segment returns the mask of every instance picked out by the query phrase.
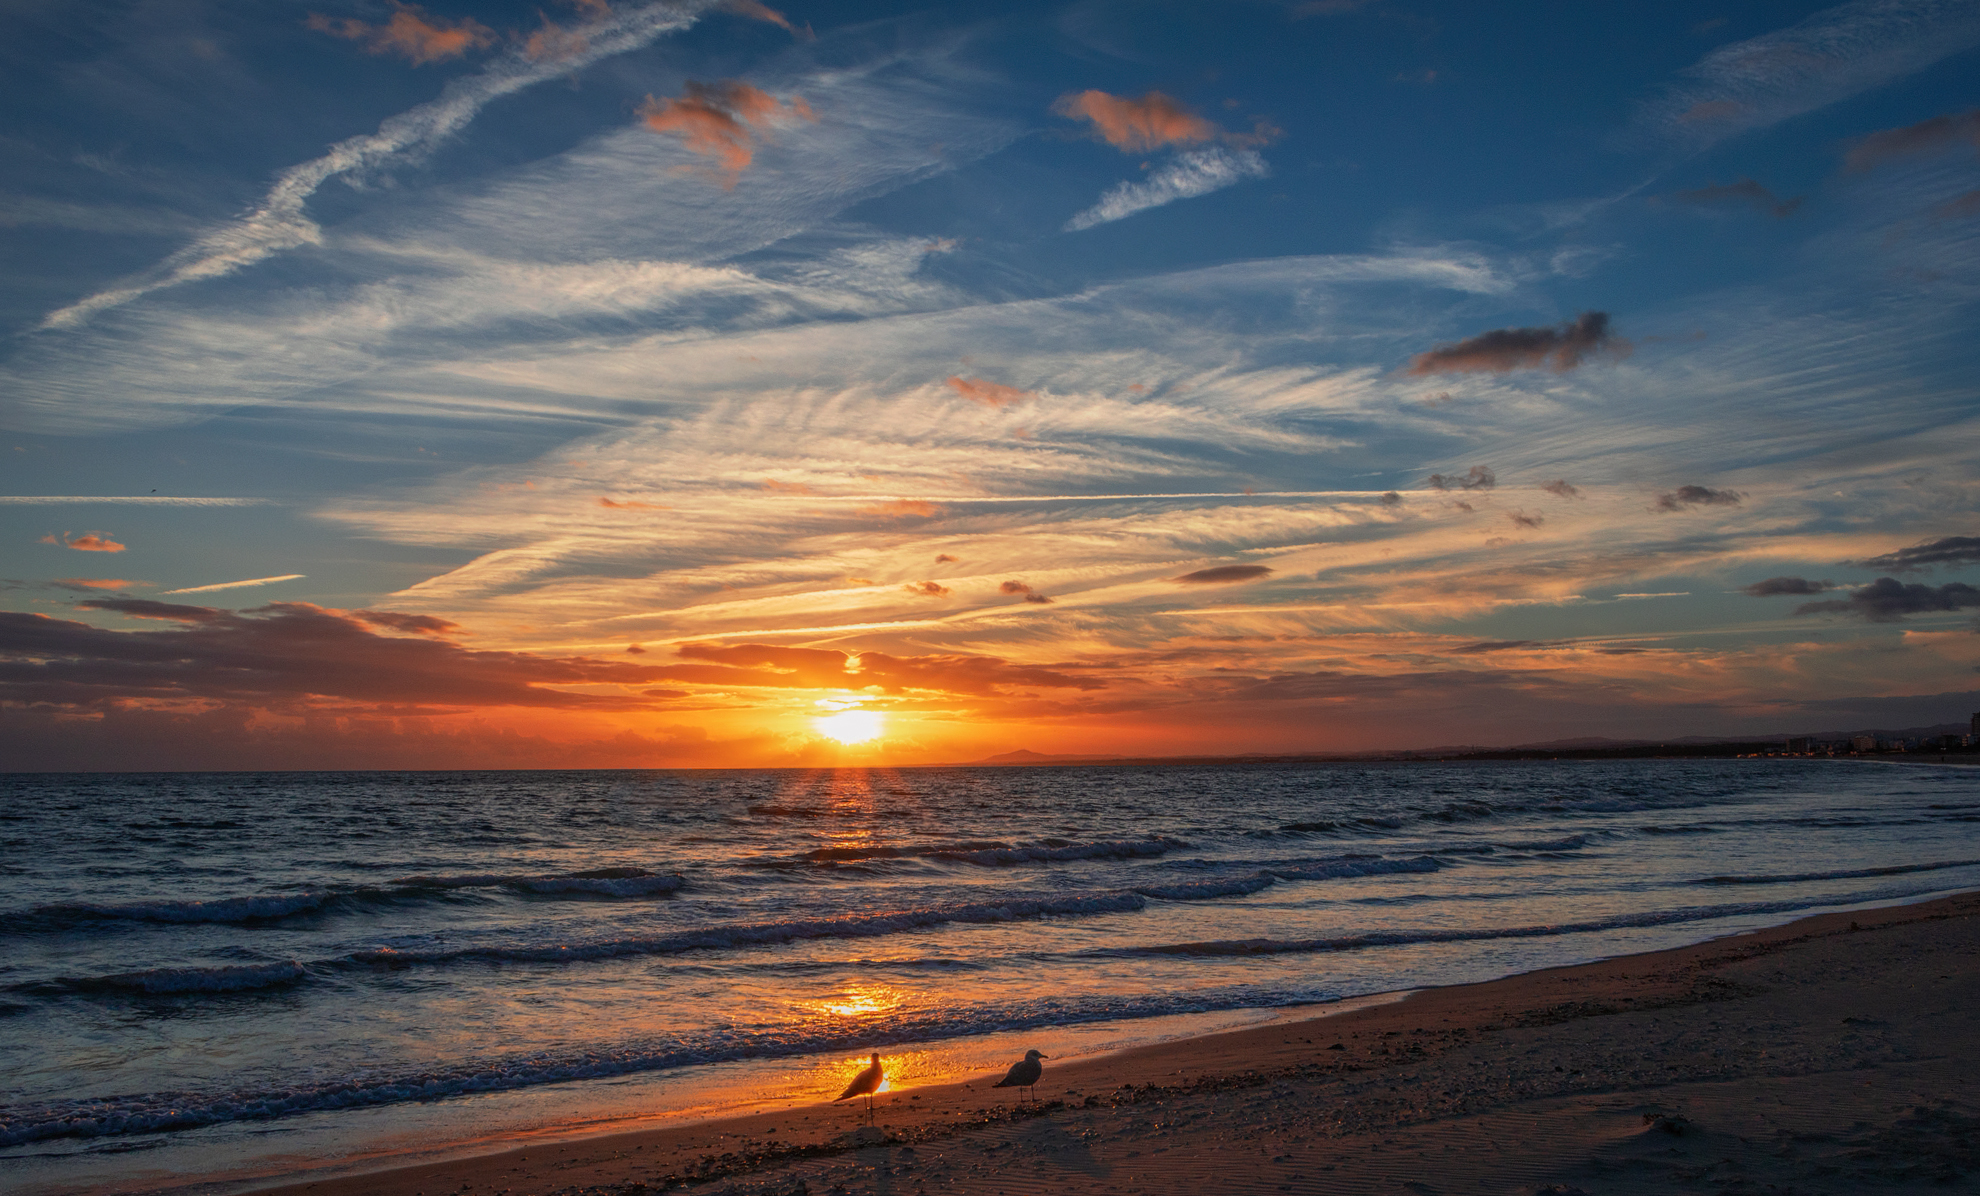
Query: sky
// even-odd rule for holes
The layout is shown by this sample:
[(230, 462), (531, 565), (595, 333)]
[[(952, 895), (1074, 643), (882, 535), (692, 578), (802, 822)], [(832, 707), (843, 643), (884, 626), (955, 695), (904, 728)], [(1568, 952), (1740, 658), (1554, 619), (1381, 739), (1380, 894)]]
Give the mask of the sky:
[(6, 0), (0, 193), (0, 768), (717, 767), (962, 762), (1000, 753), (1239, 756), (1963, 723), (1980, 705), (1980, 304), (1980, 2), (1476, 4), (1415, 0), (917, 3)]

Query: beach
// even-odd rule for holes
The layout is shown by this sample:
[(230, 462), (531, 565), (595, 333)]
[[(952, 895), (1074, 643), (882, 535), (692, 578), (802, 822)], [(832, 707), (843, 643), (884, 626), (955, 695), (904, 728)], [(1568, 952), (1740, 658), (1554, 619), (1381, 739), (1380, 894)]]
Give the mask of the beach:
[(530, 1146), (432, 1164), (313, 1179), (259, 1190), (285, 1196), (426, 1196), (469, 1192), (567, 1196), (673, 1190), (772, 1196), (790, 1193), (1261, 1192), (1579, 1192), (1942, 1190), (1980, 1174), (1980, 1111), (1970, 1069), (1980, 1050), (1980, 893), (1909, 905), (1829, 914), (1686, 947), (1409, 994), (1397, 1002), (1048, 1067), (1031, 1104), (1022, 1106), (990, 1076), (881, 1094), (870, 1130), (858, 1102), (785, 1109), (701, 1124)]

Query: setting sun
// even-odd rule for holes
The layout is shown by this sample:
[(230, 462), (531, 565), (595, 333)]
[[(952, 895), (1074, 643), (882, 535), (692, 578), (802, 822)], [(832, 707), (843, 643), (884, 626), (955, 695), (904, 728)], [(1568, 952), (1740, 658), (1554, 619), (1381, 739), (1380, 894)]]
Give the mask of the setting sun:
[(820, 734), (847, 745), (863, 743), (877, 738), (883, 733), (884, 723), (883, 716), (878, 712), (855, 709), (813, 719), (813, 725)]

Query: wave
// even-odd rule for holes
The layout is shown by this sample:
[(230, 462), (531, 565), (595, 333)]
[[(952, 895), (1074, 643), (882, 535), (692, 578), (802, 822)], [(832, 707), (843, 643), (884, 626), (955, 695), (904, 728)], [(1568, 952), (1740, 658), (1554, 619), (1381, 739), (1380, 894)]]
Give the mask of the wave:
[(1021, 895), (984, 901), (942, 903), (881, 912), (768, 922), (723, 924), (659, 935), (628, 937), (574, 944), (516, 946), (480, 945), (430, 950), (374, 949), (323, 962), (330, 966), (397, 966), (467, 962), (575, 962), (776, 945), (804, 940), (873, 938), (948, 924), (976, 924), (1141, 911), (1149, 900), (1192, 901), (1247, 895), (1280, 881), (1308, 881), (1436, 871), (1442, 866), (1428, 856), (1403, 859), (1344, 858), (1265, 868), (1243, 876), (1105, 890)]
[(820, 848), (804, 853), (801, 859), (807, 863), (833, 865), (891, 859), (914, 858), (988, 866), (1011, 866), (1029, 863), (1077, 861), (1081, 860), (1154, 858), (1192, 845), (1184, 841), (1160, 836), (1146, 839), (1080, 842), (1052, 839), (1031, 843), (984, 841), (898, 847), (875, 846)]
[(85, 978), (67, 978), (31, 986), (35, 988), (51, 987), (68, 991), (125, 990), (154, 995), (201, 993), (230, 993), (290, 985), (302, 980), (309, 974), (302, 964), (292, 960), (276, 963), (198, 967), (162, 968)]
[(1673, 826), (1645, 825), (1637, 828), (1638, 833), (1658, 836), (1724, 833), (1724, 828), (1707, 825), (1677, 825)]
[(353, 965), (439, 964), (466, 961), (511, 962), (586, 961), (780, 944), (804, 940), (870, 938), (947, 924), (996, 923), (1055, 916), (1074, 916), (1136, 911), (1145, 907), (1146, 898), (1131, 890), (1018, 897), (990, 901), (954, 903), (839, 917), (721, 925), (663, 935), (620, 938), (573, 945), (511, 947), (490, 945), (430, 950), (379, 949), (354, 953), (329, 963)]
[(1749, 885), (1863, 878), (1906, 874), (1980, 865), (1980, 860), (1956, 860), (1949, 861), (1848, 870), (1805, 872), (1792, 874), (1726, 875), (1698, 878), (1689, 883), (1700, 885)]
[(210, 1093), (179, 1092), (49, 1101), (0, 1108), (0, 1148), (65, 1137), (88, 1138), (169, 1131), (312, 1112), (363, 1108), (740, 1060), (836, 1054), (1000, 1032), (1231, 1009), (1311, 1004), (1340, 998), (1337, 990), (1237, 986), (1209, 992), (1131, 997), (1043, 998), (1002, 1006), (940, 1007), (889, 1016), (882, 1022), (851, 1018), (839, 1023), (724, 1028), (686, 1039), (637, 1040), (608, 1049), (484, 1059), (383, 1075), (369, 1071), (321, 1081)]
[(626, 897), (646, 896), (674, 892), (685, 886), (685, 878), (679, 874), (658, 874), (642, 868), (622, 867), (549, 875), (471, 874), (401, 877), (390, 883), (408, 889), (454, 890), (476, 888), (506, 888), (546, 895), (573, 893)]
[(1389, 931), (1310, 939), (1267, 939), (1220, 940), (1095, 950), (1084, 954), (1092, 957), (1146, 956), (1223, 957), (1334, 952), (1382, 947), (1549, 937), (1679, 924), (1743, 916), (1784, 913), (1842, 904), (1906, 898), (1917, 893), (1886, 893), (1789, 901), (1735, 903), (1645, 912), (1587, 921), (1495, 928)]
[(520, 875), (490, 873), (402, 877), (384, 886), (325, 888), (294, 893), (253, 895), (203, 900), (162, 899), (113, 904), (78, 902), (41, 905), (20, 913), (0, 915), (0, 932), (20, 933), (66, 929), (86, 923), (251, 924), (318, 912), (339, 903), (396, 903), (462, 889), (499, 888), (550, 896), (569, 894), (629, 898), (671, 893), (686, 885), (680, 874), (659, 874), (640, 868), (607, 868), (566, 874)]
[(180, 924), (219, 923), (246, 923), (283, 918), (314, 911), (340, 896), (332, 891), (312, 891), (289, 894), (244, 896), (209, 900), (158, 900), (109, 905), (86, 903), (68, 903), (39, 906), (22, 914), (0, 919), (0, 926), (11, 930), (53, 927), (91, 921), (129, 921)]

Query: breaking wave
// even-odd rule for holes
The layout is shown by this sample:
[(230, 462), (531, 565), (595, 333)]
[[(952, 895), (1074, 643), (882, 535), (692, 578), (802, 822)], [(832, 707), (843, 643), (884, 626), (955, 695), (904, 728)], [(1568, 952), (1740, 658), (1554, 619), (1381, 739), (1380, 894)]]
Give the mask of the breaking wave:
[(1699, 885), (1752, 885), (1863, 878), (1907, 874), (1980, 865), (1980, 860), (1957, 860), (1861, 869), (1765, 875), (1724, 875), (1700, 878), (1690, 882)]
[(785, 1058), (1034, 1028), (1224, 1010), (1318, 1003), (1340, 997), (1337, 991), (1236, 987), (1199, 993), (1097, 998), (1043, 998), (1002, 1006), (937, 1007), (890, 1016), (881, 1024), (865, 1018), (795, 1027), (730, 1027), (688, 1038), (636, 1041), (601, 1050), (484, 1059), (383, 1075), (370, 1071), (328, 1080), (215, 1093), (174, 1092), (54, 1101), (0, 1108), (0, 1148), (64, 1137), (87, 1138), (189, 1129), (236, 1121), (269, 1119), (309, 1112), (371, 1107), (747, 1059)]
[(672, 893), (686, 885), (680, 874), (661, 874), (638, 868), (605, 868), (567, 874), (521, 875), (491, 873), (402, 877), (384, 886), (330, 888), (292, 893), (252, 895), (202, 900), (164, 899), (108, 904), (81, 902), (41, 905), (20, 913), (0, 914), (0, 932), (26, 933), (69, 929), (90, 923), (250, 924), (310, 914), (338, 904), (392, 903), (423, 899), (454, 890), (496, 888), (541, 895), (586, 895), (628, 898)]
[(68, 978), (31, 986), (35, 988), (51, 987), (71, 991), (125, 990), (152, 995), (172, 995), (194, 993), (230, 993), (285, 986), (301, 981), (309, 974), (302, 964), (293, 960), (276, 963), (198, 967), (161, 968), (86, 978)]

